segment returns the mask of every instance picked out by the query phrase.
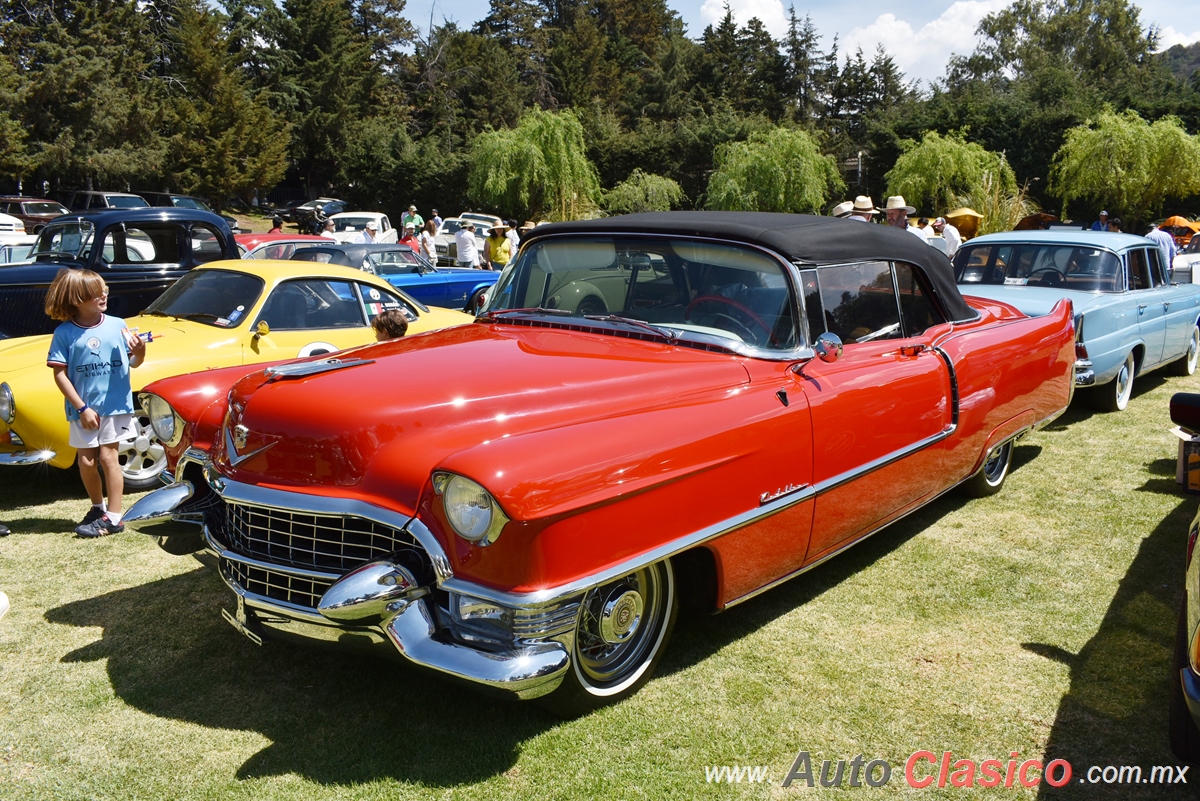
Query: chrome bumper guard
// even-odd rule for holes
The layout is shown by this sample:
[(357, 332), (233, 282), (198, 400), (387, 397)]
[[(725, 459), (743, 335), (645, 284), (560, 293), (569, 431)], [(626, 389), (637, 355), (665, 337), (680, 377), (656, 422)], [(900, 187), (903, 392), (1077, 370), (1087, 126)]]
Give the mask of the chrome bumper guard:
[(1080, 359), (1075, 362), (1075, 387), (1081, 387), (1092, 386), (1097, 382), (1093, 368), (1093, 363), (1089, 360)]
[(540, 639), (526, 639), (519, 635), (533, 632), (518, 630), (511, 647), (503, 651), (490, 651), (444, 640), (426, 598), (430, 588), (418, 587), (403, 566), (376, 561), (339, 576), (256, 560), (222, 548), (203, 524), (203, 514), (178, 510), (193, 497), (194, 489), (189, 481), (178, 481), (141, 497), (123, 516), (123, 522), (145, 534), (160, 537), (160, 545), (172, 553), (171, 540), (191, 539), (202, 533), (208, 549), (220, 559), (305, 580), (314, 578), (334, 581), (323, 594), (316, 612), (250, 592), (222, 571), (222, 577), (239, 597), (235, 627), (257, 642), (261, 642), (260, 632), (271, 632), (284, 638), (342, 645), (388, 646), (411, 663), (457, 678), (515, 694), (522, 699), (536, 698), (557, 689), (570, 665), (571, 631)]
[(57, 452), (50, 450), (24, 450), (13, 452), (0, 452), (0, 466), (21, 466), (45, 463), (55, 458)]

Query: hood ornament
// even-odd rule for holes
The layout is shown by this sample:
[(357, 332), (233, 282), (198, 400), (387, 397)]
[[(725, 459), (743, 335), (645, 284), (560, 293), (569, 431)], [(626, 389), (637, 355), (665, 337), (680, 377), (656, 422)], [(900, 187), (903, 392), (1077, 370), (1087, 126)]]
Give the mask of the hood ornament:
[(249, 431), (244, 425), (238, 424), (231, 429), (226, 426), (225, 433), (225, 445), (227, 458), (231, 467), (236, 467), (241, 463), (269, 449), (275, 445), (275, 441), (269, 442), (261, 447), (244, 453), (239, 452), (247, 446)]

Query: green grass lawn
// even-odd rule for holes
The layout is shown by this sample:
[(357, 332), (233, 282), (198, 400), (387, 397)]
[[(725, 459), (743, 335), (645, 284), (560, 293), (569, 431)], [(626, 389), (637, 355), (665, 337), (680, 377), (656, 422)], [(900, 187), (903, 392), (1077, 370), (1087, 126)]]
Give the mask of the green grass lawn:
[[(70, 537), (87, 504), (76, 473), (14, 468), (0, 473), (0, 516), (16, 533), (0, 542), (0, 584), (14, 607), (0, 623), (0, 799), (450, 799), (828, 798), (857, 794), (927, 798), (1190, 798), (1200, 777), (1176, 787), (1092, 785), (1078, 782), (1091, 765), (1175, 765), (1165, 734), (1170, 654), (1182, 581), (1186, 527), (1200, 499), (1186, 496), (1174, 481), (1177, 440), (1169, 433), (1168, 400), (1176, 391), (1200, 391), (1200, 380), (1149, 376), (1139, 381), (1127, 412), (1095, 415), (1079, 403), (1050, 428), (1025, 438), (1016, 450), (1016, 468), (999, 496), (970, 501), (951, 494), (817, 569), (720, 616), (681, 620), (658, 676), (629, 701), (575, 721), (556, 720), (533, 705), (491, 698), (386, 661), (275, 644), (257, 648), (221, 619), (232, 597), (214, 572), (192, 557), (172, 557), (135, 532), (89, 542)], [(957, 759), (1067, 759), (1076, 773), (1065, 788), (910, 789), (903, 780), (904, 761), (916, 750), (952, 751)], [(820, 760), (884, 759), (892, 765), (891, 782), (877, 789), (781, 788), (781, 781), (801, 749)], [(705, 782), (706, 765), (769, 766), (770, 782), (729, 785)]]

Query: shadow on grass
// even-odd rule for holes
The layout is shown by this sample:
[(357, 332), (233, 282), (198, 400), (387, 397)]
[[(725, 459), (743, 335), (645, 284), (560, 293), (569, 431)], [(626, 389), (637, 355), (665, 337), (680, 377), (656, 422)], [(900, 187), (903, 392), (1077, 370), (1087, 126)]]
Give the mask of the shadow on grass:
[(87, 495), (76, 467), (65, 470), (42, 464), (22, 467), (4, 467), (2, 474), (3, 480), (0, 484), (0, 522), (4, 522), (14, 533), (56, 533), (73, 530), (80, 520), (76, 518), (49, 518), (42, 516), (23, 518), (13, 517), (10, 511), (18, 507), (41, 506), (66, 501), (77, 500), (80, 518), (88, 507)]
[(220, 617), (221, 606), (232, 607), (231, 595), (213, 569), (201, 568), (185, 574), (49, 609), (45, 617), (52, 623), (104, 628), (101, 639), (64, 657), (64, 661), (104, 660), (116, 695), (135, 708), (155, 716), (194, 723), (215, 730), (227, 729), (259, 732), (272, 743), (246, 761), (236, 773), (239, 779), (295, 774), (322, 784), (350, 785), (387, 778), (444, 787), (475, 783), (513, 767), (522, 742), (559, 723), (536, 706), (482, 696), (398, 663), (342, 652), (323, 652), (274, 643), (259, 648), (237, 633)]
[[(1073, 779), (1061, 789), (1042, 786), (1038, 798), (1121, 799), (1196, 798), (1195, 790), (1182, 785), (1147, 784), (1143, 785), (1088, 783), (1087, 770), (1093, 766), (1141, 766), (1143, 779), (1148, 783), (1151, 767), (1181, 764), (1169, 749), (1167, 716), (1173, 640), (1178, 606), (1183, 586), (1183, 564), (1187, 527), (1196, 508), (1195, 499), (1180, 496), (1179, 503), (1144, 540), (1112, 600), (1098, 631), (1077, 655), (1049, 643), (1024, 643), (1026, 650), (1070, 666), (1071, 688), (1061, 701), (1047, 744), (1046, 759), (1064, 758), (1073, 766)], [(1140, 491), (1161, 492), (1160, 479), (1151, 479)], [(1176, 494), (1172, 461), (1170, 483), (1172, 494)], [(1157, 474), (1163, 468), (1156, 461), (1150, 469)]]

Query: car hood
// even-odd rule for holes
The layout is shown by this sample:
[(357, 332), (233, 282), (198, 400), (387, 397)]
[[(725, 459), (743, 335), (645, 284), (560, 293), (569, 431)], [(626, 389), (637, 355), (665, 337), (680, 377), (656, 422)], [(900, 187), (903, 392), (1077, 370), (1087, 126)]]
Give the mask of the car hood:
[[(219, 340), (211, 333), (215, 330), (224, 341), (233, 336), (229, 330), (218, 330), (190, 321), (148, 316), (138, 316), (125, 319), (127, 327), (138, 329), (141, 334), (152, 333), (154, 341), (147, 346), (146, 363), (134, 371), (132, 375), (134, 387), (162, 377), (204, 369), (202, 353)], [(37, 379), (51, 380), (46, 363), (52, 337), (48, 334), (13, 338), (0, 341), (0, 379), (11, 382), (19, 376), (34, 374)], [(163, 336), (163, 344), (159, 344), (159, 336)]]
[(80, 267), (84, 266), (82, 261), (63, 258), (49, 261), (26, 262), (0, 267), (0, 285), (19, 285), (26, 284), (40, 286), (47, 286), (59, 269), (66, 267)]
[[(273, 379), (260, 370), (244, 378), (231, 390), (226, 429), (240, 425), (245, 439), (234, 447), (229, 435), (215, 436), (214, 449), (220, 470), (240, 481), (338, 496), (351, 486), (364, 499), (412, 512), (434, 469), (447, 469), (480, 481), (518, 518), (523, 508), (532, 515), (539, 478), (557, 477), (584, 464), (604, 464), (607, 470), (620, 470), (616, 460), (642, 461), (685, 435), (647, 426), (642, 415), (708, 403), (717, 414), (720, 401), (738, 393), (750, 380), (740, 357), (666, 344), (564, 330), (476, 324), (345, 351), (337, 355), (348, 367), (302, 377)], [(648, 479), (665, 480), (683, 465), (662, 463)], [(577, 498), (591, 489), (582, 481)]]
[(958, 284), (962, 295), (1002, 301), (1011, 305), (1028, 316), (1043, 316), (1049, 313), (1058, 301), (1065, 298), (1070, 299), (1077, 314), (1085, 312), (1090, 308), (1104, 304), (1119, 296), (1114, 293), (1084, 292), (1044, 287), (973, 284)]

